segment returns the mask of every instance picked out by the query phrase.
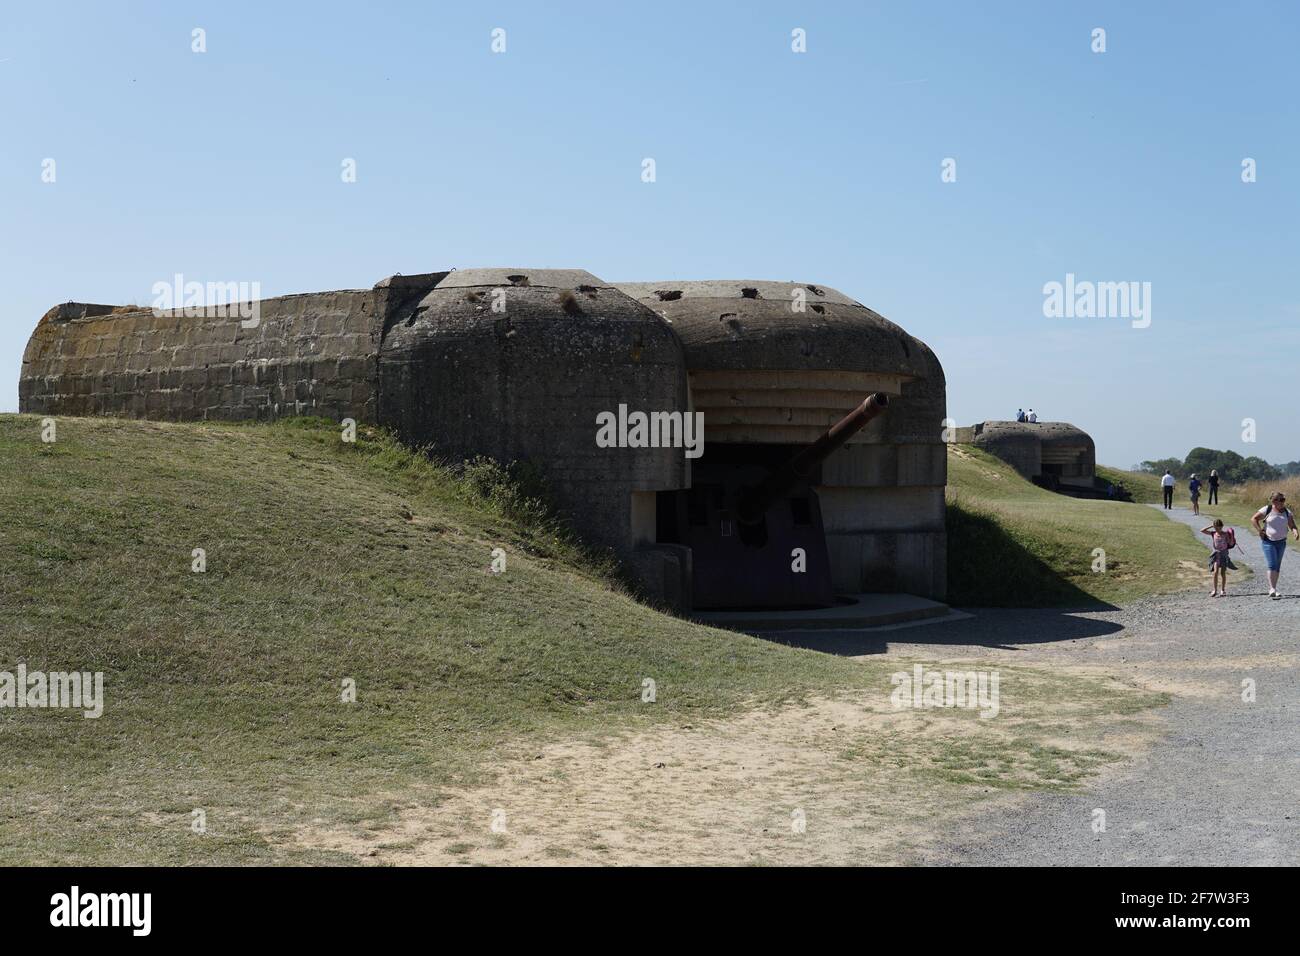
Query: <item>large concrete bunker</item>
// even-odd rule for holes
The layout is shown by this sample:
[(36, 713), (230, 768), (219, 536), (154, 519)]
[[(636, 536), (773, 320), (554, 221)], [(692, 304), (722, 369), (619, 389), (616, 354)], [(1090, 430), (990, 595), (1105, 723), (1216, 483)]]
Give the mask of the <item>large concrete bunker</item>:
[(616, 552), (650, 597), (677, 609), (826, 607), (856, 593), (902, 591), (942, 601), (946, 586), (944, 376), (936, 357), (923, 343), (850, 298), (820, 285), (756, 281), (608, 283), (582, 270), (478, 269), (389, 277), (372, 288), (263, 299), (253, 324), (212, 308), (199, 315), (66, 302), (43, 316), (26, 349), (19, 386), (20, 411), (45, 414), (110, 415), (176, 420), (263, 419), (306, 414), (389, 426), (406, 442), (453, 461), (480, 456), (533, 463), (546, 475), (556, 503), (587, 542)]
[[(687, 539), (713, 506), (715, 520), (726, 521), (727, 500), (736, 490), (761, 481), (876, 393), (890, 399), (887, 407), (822, 461), (815, 461), (804, 483), (791, 487), (780, 503), (793, 527), (822, 526), (805, 557), (828, 562), (829, 588), (835, 592), (904, 591), (942, 600), (946, 585), (945, 513), (946, 455), (941, 439), (946, 397), (942, 369), (928, 346), (833, 288), (804, 284), (740, 280), (736, 281), (635, 283), (618, 286), (667, 319), (683, 343), (694, 411), (703, 413), (706, 452), (694, 468), (690, 492), (668, 503), (670, 518), (661, 513), (660, 538)], [(751, 563), (732, 561), (695, 573), (697, 606), (734, 606), (735, 595), (748, 596), (748, 603), (822, 603), (817, 575), (790, 576), (792, 547), (769, 549), (767, 574), (755, 580)]]

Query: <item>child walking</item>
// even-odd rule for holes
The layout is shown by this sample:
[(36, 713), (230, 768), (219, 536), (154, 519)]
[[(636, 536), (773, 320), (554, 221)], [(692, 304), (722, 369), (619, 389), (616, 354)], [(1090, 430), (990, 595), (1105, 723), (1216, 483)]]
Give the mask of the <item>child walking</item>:
[[(1215, 519), (1212, 525), (1202, 529), (1202, 533), (1212, 536), (1212, 550), (1209, 565), (1212, 575), (1212, 597), (1226, 596), (1226, 580), (1227, 570), (1237, 570), (1230, 558), (1230, 551), (1236, 544), (1234, 528), (1229, 527), (1225, 528), (1222, 519)], [(1220, 579), (1222, 584), (1220, 593)]]

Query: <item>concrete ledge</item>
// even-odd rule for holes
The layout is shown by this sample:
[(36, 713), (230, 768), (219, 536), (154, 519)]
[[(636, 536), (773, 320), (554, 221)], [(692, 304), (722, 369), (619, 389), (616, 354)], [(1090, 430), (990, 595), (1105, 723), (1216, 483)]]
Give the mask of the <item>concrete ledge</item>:
[(851, 596), (855, 603), (808, 610), (701, 611), (693, 614), (692, 619), (699, 623), (720, 628), (752, 633), (831, 629), (854, 630), (897, 625), (930, 619), (943, 618), (955, 613), (945, 604), (908, 594), (886, 593), (864, 593)]

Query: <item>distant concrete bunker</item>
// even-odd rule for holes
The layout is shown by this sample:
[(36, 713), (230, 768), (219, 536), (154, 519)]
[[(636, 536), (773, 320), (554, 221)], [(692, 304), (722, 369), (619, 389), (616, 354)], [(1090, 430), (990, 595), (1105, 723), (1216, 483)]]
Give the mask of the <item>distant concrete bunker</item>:
[[(512, 269), (469, 269), (386, 278), (372, 288), (287, 296), (261, 301), (257, 327), (247, 328), (237, 318), (65, 303), (43, 316), (25, 351), (19, 386), (20, 411), (40, 414), (110, 415), (171, 420), (267, 420), (290, 415), (315, 415), (387, 426), (408, 443), (455, 462), (477, 456), (533, 462), (547, 475), (556, 504), (588, 543), (615, 551), (650, 596), (677, 609), (823, 607), (860, 592), (902, 591), (942, 601), (946, 588), (944, 378), (940, 364), (925, 344), (852, 299), (823, 285), (752, 280), (610, 284), (584, 271)], [(598, 426), (623, 407), (629, 412), (702, 414), (703, 454), (689, 458), (682, 447), (614, 446), (596, 440)], [(869, 414), (799, 455), (875, 395)]]
[(956, 442), (974, 445), (994, 455), (1013, 467), (1022, 477), (1048, 488), (1087, 495), (1091, 492), (1099, 492), (1095, 470), (1095, 447), (1092, 437), (1072, 424), (1061, 422), (1024, 423), (1012, 421), (987, 421), (956, 431)]

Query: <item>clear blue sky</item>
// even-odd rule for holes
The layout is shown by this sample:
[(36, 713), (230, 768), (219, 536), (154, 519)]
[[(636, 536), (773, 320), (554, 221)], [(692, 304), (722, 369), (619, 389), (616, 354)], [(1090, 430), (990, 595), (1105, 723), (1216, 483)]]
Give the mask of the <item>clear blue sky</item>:
[[(752, 278), (820, 282), (850, 294), (930, 343), (947, 369), (949, 413), (961, 423), (1009, 416), (1022, 404), (1093, 433), (1101, 461), (1123, 466), (1208, 445), (1282, 461), (1300, 458), (1292, 400), (1300, 341), (1300, 53), (1300, 7), (1293, 3), (517, 3), (58, 3), (5, 4), (0, 25), (0, 410), (14, 411), (21, 352), (38, 317), (57, 301), (151, 302), (151, 285), (178, 272), (193, 280), (259, 281), (264, 295), (370, 285), (385, 275), (480, 265), (584, 268), (606, 279)], [(1152, 326), (1134, 330), (1125, 319), (1046, 319), (1041, 288), (1070, 271), (1083, 280), (1152, 282)], [(790, 31), (806, 29), (808, 53), (791, 53)], [(1240, 441), (1244, 417), (1258, 420), (1258, 443)], [(1257, 160), (1258, 182), (1241, 183), (1242, 158)], [(957, 183), (939, 181), (944, 158), (957, 159)], [(191, 53), (192, 28), (206, 29), (207, 53)], [(492, 54), (490, 31), (506, 29), (507, 53)], [(358, 182), (341, 182), (341, 161), (356, 158)], [(657, 183), (641, 182), (642, 158), (656, 159)], [(1090, 51), (1093, 27), (1107, 30), (1105, 54)], [(43, 159), (56, 159), (57, 182), (41, 183)]]

